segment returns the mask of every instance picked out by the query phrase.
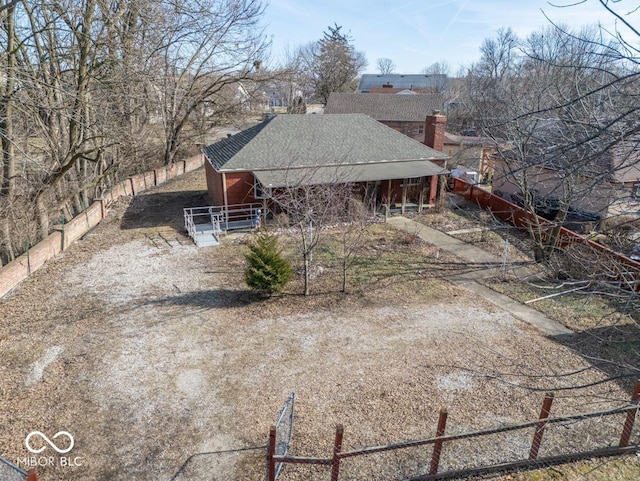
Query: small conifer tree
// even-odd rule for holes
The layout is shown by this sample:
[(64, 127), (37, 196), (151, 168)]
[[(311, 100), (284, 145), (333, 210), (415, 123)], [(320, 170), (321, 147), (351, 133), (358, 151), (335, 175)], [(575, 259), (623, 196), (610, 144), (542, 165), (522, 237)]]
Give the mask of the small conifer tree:
[(247, 263), (245, 270), (245, 280), (249, 288), (267, 295), (282, 291), (292, 276), (292, 268), (290, 263), (282, 257), (277, 244), (277, 237), (264, 233), (260, 233), (250, 245), (250, 252), (245, 255)]

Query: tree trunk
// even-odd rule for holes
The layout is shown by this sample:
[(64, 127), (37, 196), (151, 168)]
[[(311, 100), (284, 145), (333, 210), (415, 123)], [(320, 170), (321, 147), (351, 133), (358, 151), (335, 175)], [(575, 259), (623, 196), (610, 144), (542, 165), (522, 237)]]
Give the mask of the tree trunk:
[(309, 254), (305, 252), (304, 257), (304, 295), (309, 297), (310, 293), (310, 269)]
[[(3, 265), (15, 259), (14, 253), (13, 244), (11, 236), (11, 229), (10, 225), (9, 216), (3, 213), (1, 219), (0, 231), (2, 238), (2, 243), (0, 243), (0, 265)], [(6, 205), (7, 209), (11, 209), (9, 205)]]
[(46, 238), (49, 233), (49, 214), (47, 204), (42, 195), (39, 195), (36, 200), (36, 205), (40, 235), (42, 239)]
[(4, 27), (7, 33), (6, 58), (6, 81), (0, 92), (0, 111), (4, 113), (0, 121), (0, 126), (2, 153), (2, 181), (0, 187), (0, 196), (4, 197), (3, 205), (8, 211), (0, 213), (1, 223), (0, 228), (3, 240), (0, 244), (0, 258), (8, 262), (14, 259), (13, 247), (11, 235), (11, 225), (8, 213), (12, 207), (15, 195), (16, 169), (14, 144), (16, 140), (14, 135), (13, 112), (15, 84), (16, 50), (15, 25), (15, 5), (11, 5), (7, 9), (4, 19)]
[(342, 266), (342, 291), (343, 293), (347, 293), (347, 274), (348, 264), (346, 254), (344, 254)]

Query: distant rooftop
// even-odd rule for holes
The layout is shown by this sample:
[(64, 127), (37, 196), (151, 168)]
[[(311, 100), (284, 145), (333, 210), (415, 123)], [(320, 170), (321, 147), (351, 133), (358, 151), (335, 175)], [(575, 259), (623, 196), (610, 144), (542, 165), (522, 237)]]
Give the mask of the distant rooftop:
[(388, 87), (404, 89), (442, 89), (443, 85), (447, 82), (447, 74), (389, 74), (385, 75), (369, 74), (363, 74), (358, 89), (359, 92), (367, 92), (373, 88), (379, 88)]
[(358, 113), (365, 114), (379, 121), (425, 122), (426, 116), (436, 110), (443, 109), (444, 96), (439, 94), (393, 95), (378, 95), (331, 93), (325, 108), (325, 114), (337, 114)]

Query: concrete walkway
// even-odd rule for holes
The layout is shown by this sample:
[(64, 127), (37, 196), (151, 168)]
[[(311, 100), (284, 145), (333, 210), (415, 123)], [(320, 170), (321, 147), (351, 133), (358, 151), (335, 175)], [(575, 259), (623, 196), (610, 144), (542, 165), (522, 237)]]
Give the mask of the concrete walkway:
[(471, 291), (507, 312), (537, 328), (545, 334), (553, 337), (571, 335), (573, 332), (560, 323), (527, 306), (476, 282), (475, 279), (484, 278), (494, 275), (502, 262), (500, 257), (460, 240), (454, 238), (440, 231), (403, 217), (392, 217), (387, 220), (388, 224), (400, 230), (415, 234), (422, 240), (471, 263), (476, 264), (477, 269), (444, 277), (452, 282)]

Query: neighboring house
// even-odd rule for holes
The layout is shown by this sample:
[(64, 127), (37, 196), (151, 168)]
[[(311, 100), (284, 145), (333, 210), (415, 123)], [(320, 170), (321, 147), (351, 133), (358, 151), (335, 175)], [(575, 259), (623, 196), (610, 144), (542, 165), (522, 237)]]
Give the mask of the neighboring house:
[(474, 132), (463, 132), (464, 135), (455, 135), (445, 131), (444, 147), (443, 151), (451, 157), (450, 164), (451, 168), (463, 167), (468, 170), (478, 172), (480, 181), (487, 181), (491, 179), (493, 175), (493, 156), (496, 151), (496, 143), (492, 138), (476, 136)]
[(593, 158), (588, 164), (575, 168), (576, 174), (568, 176), (565, 169), (542, 163), (525, 167), (512, 162), (508, 164), (502, 159), (496, 159), (493, 186), (493, 191), (508, 199), (518, 199), (522, 194), (523, 179), (526, 174), (526, 184), (531, 192), (543, 203), (552, 204), (565, 196), (565, 189), (571, 188), (570, 204), (574, 212), (588, 217), (592, 214), (604, 218), (623, 214), (640, 217), (640, 139), (631, 139), (622, 142)]
[(432, 161), (446, 162), (448, 156), (411, 139), (363, 114), (325, 115), (281, 115), (270, 118), (253, 127), (204, 148), (208, 192), (214, 205), (226, 207), (260, 201), (269, 202), (270, 195), (279, 188), (340, 183), (354, 183), (365, 196), (378, 203), (404, 208), (411, 203), (418, 207), (435, 202), (439, 183), (437, 177), (449, 173)]
[(406, 91), (417, 93), (439, 93), (446, 89), (447, 81), (447, 74), (388, 74), (384, 75), (378, 74), (363, 74), (359, 83), (358, 90), (359, 93), (379, 93), (388, 94), (407, 93)]
[[(336, 93), (332, 93), (325, 108), (325, 113), (337, 114), (352, 113), (363, 113), (392, 128), (414, 139), (445, 153), (451, 158), (446, 164), (451, 168), (463, 167), (478, 172), (479, 180), (490, 179), (493, 173), (491, 156), (495, 151), (495, 143), (492, 139), (478, 136), (473, 132), (463, 132), (464, 135), (457, 135), (442, 131), (439, 144), (431, 143), (433, 136), (429, 131), (426, 121), (427, 117), (432, 118), (432, 112), (440, 110), (443, 106), (445, 95), (439, 94), (390, 95), (371, 95)], [(438, 117), (444, 121), (444, 117)]]
[(609, 215), (629, 214), (632, 213), (640, 218), (640, 137), (636, 137), (626, 141), (615, 147), (607, 157), (610, 171), (612, 171), (612, 177), (611, 182), (616, 192), (615, 197), (608, 210)]
[(359, 113), (365, 114), (403, 134), (416, 140), (424, 142), (425, 118), (434, 111), (442, 109), (444, 97), (440, 94), (392, 95), (370, 95), (339, 93), (331, 93), (324, 111), (327, 114), (336, 114)]

